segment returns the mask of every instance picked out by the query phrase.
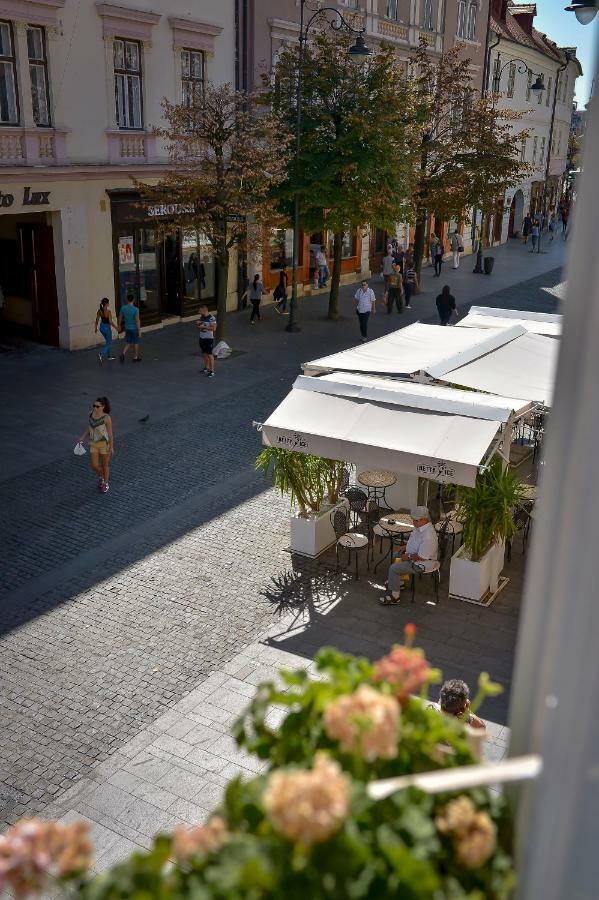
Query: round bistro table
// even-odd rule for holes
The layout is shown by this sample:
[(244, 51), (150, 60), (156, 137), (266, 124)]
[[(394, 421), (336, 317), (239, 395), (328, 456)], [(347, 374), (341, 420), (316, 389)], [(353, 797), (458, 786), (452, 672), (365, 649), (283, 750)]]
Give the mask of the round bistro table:
[(397, 483), (397, 476), (392, 472), (384, 470), (368, 470), (361, 473), (357, 478), (358, 482), (367, 488), (369, 499), (375, 500), (379, 506), (383, 505), (391, 510), (392, 508), (386, 499), (386, 489)]
[(374, 571), (376, 571), (380, 563), (392, 555), (394, 538), (397, 536), (409, 536), (414, 529), (413, 519), (408, 513), (393, 512), (388, 515), (381, 517), (378, 524), (389, 539), (389, 549), (376, 564)]

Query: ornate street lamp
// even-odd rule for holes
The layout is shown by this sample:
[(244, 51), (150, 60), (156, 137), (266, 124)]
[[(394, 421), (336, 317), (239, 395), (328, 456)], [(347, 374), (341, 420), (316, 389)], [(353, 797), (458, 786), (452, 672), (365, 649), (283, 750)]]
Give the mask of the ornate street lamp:
[(574, 12), (579, 23), (583, 25), (591, 24), (597, 13), (597, 7), (596, 0), (573, 0), (570, 6), (565, 7), (565, 10)]
[[(307, 5), (306, 0), (300, 0), (300, 25), (297, 82), (296, 95), (296, 140), (295, 145), (296, 159), (299, 159), (301, 144), (302, 78), (305, 48), (310, 28), (315, 20), (319, 17), (324, 17), (330, 28), (335, 31), (343, 30), (350, 34), (357, 35), (355, 42), (348, 50), (348, 58), (357, 64), (361, 64), (371, 55), (371, 51), (366, 45), (364, 39), (365, 29), (357, 29), (351, 26), (339, 10), (333, 7), (322, 7), (313, 12), (308, 21), (304, 25), (304, 13)], [(292, 271), (292, 287), (289, 320), (285, 330), (289, 332), (296, 332), (300, 330), (297, 321), (297, 273), (299, 265), (300, 200), (299, 193), (295, 192), (294, 202), (293, 250)], [(333, 20), (326, 17), (327, 12), (333, 15)]]

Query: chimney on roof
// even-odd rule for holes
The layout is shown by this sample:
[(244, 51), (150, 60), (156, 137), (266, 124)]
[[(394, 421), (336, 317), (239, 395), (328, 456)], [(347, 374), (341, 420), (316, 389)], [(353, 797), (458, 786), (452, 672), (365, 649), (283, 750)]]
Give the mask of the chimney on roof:
[(518, 24), (526, 34), (532, 35), (533, 21), (537, 13), (536, 5), (534, 3), (517, 5), (510, 3), (509, 10), (510, 14), (515, 18)]

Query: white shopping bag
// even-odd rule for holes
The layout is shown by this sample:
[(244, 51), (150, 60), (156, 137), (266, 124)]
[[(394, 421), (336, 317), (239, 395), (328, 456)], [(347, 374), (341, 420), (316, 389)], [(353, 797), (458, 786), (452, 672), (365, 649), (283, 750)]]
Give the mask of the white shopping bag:
[(231, 356), (232, 350), (228, 344), (224, 341), (219, 341), (213, 349), (213, 356), (218, 359), (223, 359)]
[(73, 451), (75, 455), (80, 456), (85, 455), (86, 451), (85, 447), (81, 441), (79, 441), (75, 446)]

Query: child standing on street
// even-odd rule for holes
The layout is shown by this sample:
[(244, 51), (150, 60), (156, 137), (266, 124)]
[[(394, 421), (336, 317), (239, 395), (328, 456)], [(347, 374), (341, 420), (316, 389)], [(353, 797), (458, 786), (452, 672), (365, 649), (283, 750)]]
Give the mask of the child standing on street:
[(203, 355), (204, 367), (202, 374), (204, 374), (208, 377), (214, 377), (214, 356), (213, 352), (214, 342), (214, 335), (217, 325), (216, 317), (210, 313), (206, 304), (202, 304), (199, 309), (200, 314), (200, 318), (197, 324), (199, 331), (199, 340), (200, 350)]
[(121, 309), (119, 317), (119, 333), (124, 327), (125, 333), (125, 344), (119, 359), (123, 363), (130, 346), (133, 346), (133, 362), (138, 362), (142, 360), (139, 355), (140, 333), (140, 321), (139, 310), (134, 303), (134, 295), (130, 293), (127, 296), (127, 302)]
[(103, 493), (109, 492), (109, 464), (110, 458), (114, 453), (114, 441), (112, 423), (110, 415), (110, 404), (107, 397), (98, 397), (94, 403), (89, 416), (88, 425), (79, 439), (80, 443), (87, 437), (89, 441), (90, 460), (91, 468), (99, 476), (98, 490)]

